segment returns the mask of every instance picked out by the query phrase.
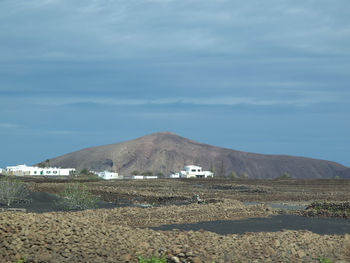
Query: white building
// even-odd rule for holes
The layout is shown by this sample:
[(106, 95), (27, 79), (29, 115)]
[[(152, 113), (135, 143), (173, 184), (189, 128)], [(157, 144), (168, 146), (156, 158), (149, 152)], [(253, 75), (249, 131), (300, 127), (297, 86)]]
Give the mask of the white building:
[(176, 173), (169, 175), (169, 178), (173, 178), (172, 179), (176, 178), (180, 178), (180, 173)]
[(135, 180), (141, 180), (154, 179), (158, 179), (158, 176), (153, 176), (152, 174), (152, 176), (136, 175), (126, 175), (128, 176), (123, 176), (122, 179)]
[(143, 179), (158, 179), (158, 176), (152, 176), (154, 175), (150, 176), (143, 176)]
[(100, 172), (96, 173), (99, 177), (104, 179), (107, 180), (115, 179), (119, 179), (118, 174), (119, 173), (107, 171), (102, 171), (104, 172)]
[[(214, 174), (212, 172), (208, 171), (202, 171), (202, 167), (194, 165), (188, 165), (190, 166), (185, 166), (184, 171), (180, 171), (179, 176), (180, 174), (180, 178), (204, 178), (213, 177)], [(177, 174), (173, 175), (176, 176), (176, 175)], [(174, 176), (173, 178), (175, 178)]]
[(7, 175), (20, 176), (68, 176), (74, 173), (75, 172), (75, 168), (67, 168), (47, 167), (43, 168), (32, 166), (27, 166), (23, 164), (23, 165), (12, 166), (8, 166), (6, 169), (6, 173)]

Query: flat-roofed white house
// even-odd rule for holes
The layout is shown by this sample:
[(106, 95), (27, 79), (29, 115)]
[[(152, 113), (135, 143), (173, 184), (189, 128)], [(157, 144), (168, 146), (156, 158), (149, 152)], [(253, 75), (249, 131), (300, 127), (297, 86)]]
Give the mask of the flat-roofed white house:
[(75, 168), (66, 168), (48, 167), (42, 168), (34, 166), (26, 166), (24, 163), (23, 165), (11, 166), (6, 167), (6, 173), (7, 175), (20, 176), (68, 176), (74, 173), (75, 172)]
[[(213, 177), (214, 175), (212, 172), (208, 171), (204, 171), (203, 172), (202, 167), (195, 165), (189, 165), (184, 167), (184, 171), (180, 171), (179, 176), (181, 178), (204, 178)], [(170, 178), (178, 178), (176, 173), (172, 175), (170, 175)]]
[(104, 179), (106, 180), (119, 179), (118, 173), (114, 172), (106, 171), (102, 171), (104, 172), (100, 172), (96, 173), (99, 177)]

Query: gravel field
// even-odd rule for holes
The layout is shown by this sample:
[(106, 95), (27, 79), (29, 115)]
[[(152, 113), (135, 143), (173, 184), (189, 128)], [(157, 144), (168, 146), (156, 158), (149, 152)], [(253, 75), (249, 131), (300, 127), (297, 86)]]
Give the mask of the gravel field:
[[(206, 231), (182, 231), (178, 230), (166, 231), (157, 231), (135, 227), (135, 225), (154, 225), (172, 221), (174, 207), (145, 209), (139, 208), (119, 208), (107, 210), (103, 209), (69, 213), (63, 212), (37, 214), (31, 213), (12, 213), (6, 212), (1, 214), (0, 231), (0, 262), (13, 262), (17, 259), (24, 257), (35, 262), (136, 262), (136, 257), (139, 253), (144, 256), (159, 255), (163, 254), (173, 262), (236, 262), (318, 262), (317, 258), (322, 257), (334, 260), (350, 260), (350, 235), (320, 235), (307, 231), (288, 231), (249, 233), (241, 235), (221, 235)], [(188, 210), (183, 209), (181, 213), (185, 214), (205, 210), (205, 206), (193, 205)], [(158, 220), (162, 216), (169, 219)], [(224, 217), (230, 217), (228, 212)], [(186, 221), (182, 219), (176, 222)], [(249, 213), (254, 213), (252, 209)]]
[[(168, 231), (156, 231), (148, 228), (169, 224), (181, 224), (220, 220), (237, 220), (247, 218), (264, 217), (284, 213), (263, 204), (245, 206), (239, 201), (255, 201), (300, 202), (304, 203), (310, 200), (335, 201), (349, 200), (349, 184), (340, 183), (332, 184), (316, 180), (313, 185), (308, 181), (301, 183), (297, 181), (285, 182), (236, 182), (224, 180), (200, 180), (196, 181), (186, 180), (161, 180), (163, 181), (143, 182), (128, 181), (118, 182), (87, 182), (89, 189), (105, 201), (114, 202), (122, 199), (134, 204), (155, 204), (152, 208), (125, 207), (69, 212), (30, 213), (16, 212), (0, 212), (0, 262), (14, 262), (22, 257), (26, 258), (28, 262), (137, 262), (137, 255), (148, 256), (165, 256), (170, 262), (319, 262), (320, 258), (329, 259), (333, 262), (350, 262), (350, 235), (321, 235), (308, 231), (285, 230), (274, 232), (260, 232), (222, 235), (203, 230), (195, 231), (172, 230)], [(60, 182), (26, 182), (31, 190), (56, 193), (65, 185)], [(190, 200), (194, 193), (198, 194), (205, 200), (216, 200), (203, 204), (173, 205), (180, 200)], [(323, 192), (319, 194), (320, 189), (328, 191), (328, 195)]]

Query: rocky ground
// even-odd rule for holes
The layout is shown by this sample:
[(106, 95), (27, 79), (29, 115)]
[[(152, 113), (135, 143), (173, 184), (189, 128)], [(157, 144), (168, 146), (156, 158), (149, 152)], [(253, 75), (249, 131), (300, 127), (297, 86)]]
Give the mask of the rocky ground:
[(304, 211), (300, 211), (300, 214), (304, 216), (313, 217), (331, 217), (344, 218), (349, 219), (350, 217), (350, 202), (314, 202), (309, 205), (308, 205)]
[[(197, 213), (200, 219), (209, 220), (210, 216), (219, 211), (207, 205), (189, 205), (187, 209), (183, 208), (181, 213), (171, 212), (176, 207), (141, 209), (143, 208), (118, 208), (110, 210), (91, 210), (79, 212), (62, 212), (38, 214), (28, 213), (1, 213), (0, 221), (0, 262), (14, 262), (22, 257), (35, 262), (137, 262), (137, 254), (146, 257), (153, 255), (159, 256), (163, 255), (172, 262), (317, 262), (320, 257), (334, 260), (350, 260), (350, 235), (319, 235), (306, 231), (284, 231), (268, 233), (247, 233), (243, 235), (220, 235), (205, 231), (155, 231), (134, 226), (158, 225), (163, 223), (191, 221), (193, 213)], [(226, 218), (236, 218), (235, 210), (243, 215), (241, 207), (228, 208), (232, 205), (224, 203), (219, 209), (228, 209), (225, 213), (220, 214)], [(251, 208), (248, 213), (266, 215), (261, 208)], [(210, 212), (203, 214), (207, 207)]]
[[(127, 180), (91, 182), (84, 182), (92, 192), (106, 201), (115, 201), (119, 199), (130, 199), (135, 201), (152, 203), (153, 202), (164, 202), (168, 199), (179, 200), (189, 200), (194, 194), (198, 194), (204, 199), (230, 199), (242, 201), (281, 202), (305, 202), (309, 203), (313, 201), (350, 201), (350, 180), (296, 180), (292, 179), (282, 180), (244, 180), (206, 179), (193, 179), (177, 180), (172, 180)], [(59, 180), (53, 183), (48, 180), (38, 180), (27, 182), (30, 190), (56, 193), (64, 187), (65, 181)]]
[[(256, 184), (244, 182), (211, 181), (207, 180), (193, 181), (167, 181), (137, 182), (132, 181), (87, 183), (90, 190), (107, 201), (114, 201), (122, 197), (132, 202), (147, 203), (166, 203), (158, 207), (147, 208), (127, 207), (81, 211), (82, 212), (54, 212), (41, 214), (16, 212), (0, 212), (0, 262), (14, 262), (23, 256), (29, 262), (137, 262), (137, 255), (148, 257), (153, 255), (166, 257), (171, 262), (320, 262), (320, 259), (329, 259), (333, 262), (350, 262), (350, 235), (320, 235), (307, 231), (289, 231), (250, 233), (239, 235), (220, 235), (206, 231), (154, 231), (146, 227), (177, 223), (185, 223), (229, 219), (239, 219), (253, 217), (265, 217), (279, 213), (265, 205), (244, 206), (240, 201), (292, 201), (305, 202), (309, 200), (327, 200), (340, 201), (349, 200), (349, 185), (340, 184), (331, 186), (322, 182), (318, 184), (291, 182), (291, 187), (286, 183), (277, 182)], [(56, 192), (63, 187), (63, 183), (33, 182), (28, 185), (31, 190)], [(203, 204), (175, 205), (163, 200), (190, 200), (195, 192), (205, 200), (213, 199), (217, 201)], [(323, 193), (318, 194), (319, 188), (330, 192), (329, 196)]]

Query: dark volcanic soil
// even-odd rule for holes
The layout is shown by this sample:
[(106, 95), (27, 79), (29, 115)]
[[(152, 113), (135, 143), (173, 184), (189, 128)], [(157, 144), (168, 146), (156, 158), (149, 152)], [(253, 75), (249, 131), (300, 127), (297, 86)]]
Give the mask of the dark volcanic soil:
[[(335, 262), (339, 260), (350, 262), (350, 234), (334, 235), (318, 234), (303, 230), (279, 230), (285, 226), (281, 222), (266, 227), (268, 232), (259, 232), (240, 234), (219, 234), (203, 230), (181, 230), (157, 231), (146, 228), (172, 224), (185, 224), (203, 222), (212, 222), (214, 232), (221, 228), (214, 221), (227, 221), (269, 217), (281, 213), (263, 204), (245, 206), (239, 201), (262, 203), (279, 203), (305, 206), (314, 201), (346, 202), (350, 200), (350, 181), (340, 180), (243, 180), (235, 181), (215, 180), (176, 180), (85, 182), (89, 190), (105, 201), (138, 204), (154, 204), (160, 206), (151, 208), (123, 207), (76, 212), (26, 213), (18, 212), (0, 212), (0, 262), (14, 262), (22, 256), (35, 262), (137, 262), (137, 255), (141, 253), (144, 257), (164, 255), (171, 262), (316, 262), (321, 258), (328, 258)], [(38, 192), (46, 192), (50, 194), (33, 193), (32, 198), (39, 208), (48, 200), (54, 201), (55, 197), (51, 195), (62, 190), (65, 181), (34, 180), (25, 182), (31, 191)], [(237, 222), (239, 230), (244, 226), (251, 230), (260, 225), (266, 228), (265, 219), (250, 219)], [(191, 199), (194, 194), (198, 194), (204, 200), (217, 200), (201, 204), (177, 205), (169, 205), (169, 203), (184, 202)], [(327, 223), (323, 228), (330, 231), (336, 228)], [(289, 226), (303, 218), (296, 216)], [(247, 222), (256, 222), (247, 227)], [(347, 221), (338, 221), (345, 222), (344, 227), (348, 227)]]
[(243, 234), (249, 232), (272, 232), (286, 230), (306, 230), (323, 235), (335, 235), (350, 234), (350, 220), (335, 218), (313, 218), (294, 215), (277, 215), (266, 218), (254, 218), (239, 220), (213, 221), (207, 222), (201, 222), (190, 224), (181, 224), (165, 225), (152, 228), (150, 229), (166, 231), (177, 229), (184, 231), (197, 231), (201, 230), (210, 231), (221, 235), (234, 234)]
[[(4, 206), (0, 206), (0, 208), (5, 208), (3, 209), (12, 208), (22, 208), (26, 210), (26, 212), (38, 213), (51, 212), (59, 211), (63, 211), (63, 209), (58, 205), (59, 197), (56, 195), (44, 192), (30, 192), (26, 202), (14, 203), (9, 206), (10, 207)], [(117, 204), (109, 203), (104, 201), (100, 201), (96, 203), (98, 209), (99, 208), (114, 208), (119, 206)]]

